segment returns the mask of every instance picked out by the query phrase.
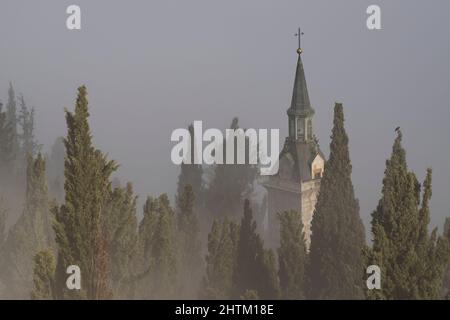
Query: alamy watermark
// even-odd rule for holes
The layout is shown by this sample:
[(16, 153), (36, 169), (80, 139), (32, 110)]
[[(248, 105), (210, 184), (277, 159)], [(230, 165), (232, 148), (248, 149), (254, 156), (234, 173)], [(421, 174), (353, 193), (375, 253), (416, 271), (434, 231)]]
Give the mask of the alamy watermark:
[[(171, 141), (178, 143), (172, 148), (171, 155), (171, 159), (173, 163), (177, 165), (186, 164), (244, 164), (259, 165), (260, 175), (275, 175), (278, 171), (279, 165), (278, 161), (279, 151), (279, 129), (270, 129), (270, 146), (269, 143), (269, 129), (226, 129), (224, 134), (218, 129), (211, 128), (203, 131), (203, 125), (202, 121), (194, 121), (193, 126), (193, 135), (186, 129), (182, 128), (176, 129), (172, 132)], [(208, 144), (203, 148), (204, 141)], [(191, 140), (193, 136), (194, 141)]]

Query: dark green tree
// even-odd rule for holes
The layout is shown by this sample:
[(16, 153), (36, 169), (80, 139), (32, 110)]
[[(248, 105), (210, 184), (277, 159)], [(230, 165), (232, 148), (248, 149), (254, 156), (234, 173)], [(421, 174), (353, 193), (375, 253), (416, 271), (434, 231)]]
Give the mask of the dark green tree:
[[(108, 282), (108, 264), (106, 236), (104, 228), (104, 210), (108, 197), (111, 192), (110, 177), (117, 167), (114, 161), (108, 161), (105, 155), (99, 150), (94, 148), (88, 122), (89, 113), (86, 87), (82, 86), (78, 90), (78, 95), (74, 113), (66, 110), (66, 119), (68, 130), (67, 137), (64, 141), (66, 149), (65, 172), (65, 203), (59, 208), (55, 208), (56, 221), (54, 227), (58, 249), (58, 255), (56, 273), (56, 286), (58, 299), (71, 298), (104, 299), (111, 297), (111, 292)], [(66, 279), (66, 268), (71, 265), (78, 265), (82, 274), (82, 290), (67, 290), (65, 285)]]
[(45, 168), (45, 161), (42, 155), (38, 154), (36, 158), (28, 157), (26, 184), (26, 194), (24, 211), (10, 231), (7, 238), (5, 248), (5, 257), (3, 269), (5, 276), (5, 283), (12, 298), (28, 298), (31, 290), (32, 284), (33, 259), (36, 253), (41, 250), (53, 247), (53, 232), (51, 228), (51, 221), (48, 198)]
[(365, 245), (365, 236), (363, 224), (359, 215), (359, 205), (355, 195), (351, 178), (352, 168), (349, 155), (348, 138), (344, 126), (343, 104), (335, 103), (334, 118), (330, 147), (330, 156), (325, 165), (321, 186), (312, 222), (312, 231), (308, 270), (309, 286), (309, 299), (362, 299), (364, 295), (363, 287), (364, 283), (362, 278), (363, 258), (362, 251)]
[(199, 237), (199, 229), (197, 215), (194, 210), (195, 206), (195, 197), (193, 189), (190, 185), (186, 185), (182, 194), (178, 198), (178, 229), (179, 243), (180, 265), (180, 270), (181, 292), (188, 298), (195, 298), (198, 292), (201, 276), (203, 269), (203, 265), (200, 252), (201, 248), (201, 243)]
[(0, 252), (2, 252), (4, 242), (6, 238), (6, 230), (7, 214), (7, 210), (4, 204), (4, 201), (2, 197), (0, 197)]
[(307, 258), (308, 258), (301, 215), (298, 211), (292, 210), (279, 214), (280, 226), (280, 247), (278, 251), (279, 274), (281, 293), (283, 299), (305, 299), (306, 272)]
[(55, 269), (56, 267), (53, 254), (50, 250), (44, 250), (37, 253), (34, 258), (33, 278), (33, 282), (34, 286), (31, 295), (31, 299), (36, 300), (50, 300), (56, 298), (54, 284)]
[(256, 291), (259, 298), (264, 299), (275, 299), (279, 297), (279, 285), (276, 271), (274, 255), (272, 251), (264, 249), (262, 240), (256, 230), (256, 223), (253, 219), (253, 216), (249, 201), (247, 198), (244, 203), (244, 215), (241, 221), (237, 251), (235, 269), (233, 273), (233, 294), (234, 298), (238, 299), (245, 294), (247, 290), (252, 290)]
[(381, 270), (382, 279), (381, 290), (367, 290), (368, 297), (372, 299), (435, 299), (441, 297), (443, 275), (447, 261), (448, 255), (447, 242), (438, 236), (435, 229), (430, 236), (428, 232), (429, 216), (429, 203), (431, 196), (431, 170), (427, 171), (427, 176), (423, 185), (423, 193), (422, 200), (420, 199), (421, 187), (414, 173), (408, 170), (406, 159), (406, 153), (401, 144), (402, 134), (398, 131), (390, 159), (386, 161), (386, 168), (383, 182), (382, 195), (377, 208), (372, 214), (373, 248), (367, 252), (367, 260), (369, 265), (378, 265)]
[(237, 248), (239, 237), (239, 225), (225, 218), (223, 221), (214, 220), (211, 230), (208, 236), (208, 253), (206, 257), (206, 274), (203, 280), (199, 297), (205, 299), (232, 299), (233, 274), (235, 267)]

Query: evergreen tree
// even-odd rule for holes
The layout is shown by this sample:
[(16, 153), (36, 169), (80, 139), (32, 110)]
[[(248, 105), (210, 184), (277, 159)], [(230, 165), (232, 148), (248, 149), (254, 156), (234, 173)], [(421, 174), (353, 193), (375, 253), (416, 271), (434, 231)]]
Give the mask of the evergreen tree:
[[(450, 263), (448, 263), (447, 266), (444, 276), (443, 283), (443, 291), (446, 296), (447, 294), (449, 299), (450, 297)], [(443, 236), (447, 241), (447, 242), (450, 246), (450, 218), (446, 218), (445, 221), (443, 231)]]
[(279, 273), (280, 285), (283, 299), (305, 299), (305, 283), (307, 259), (307, 251), (305, 242), (305, 238), (303, 230), (303, 224), (301, 218), (301, 214), (295, 210), (291, 210), (278, 215), (280, 220), (280, 248), (278, 249)]
[(201, 208), (203, 204), (201, 201), (203, 198), (203, 192), (204, 194), (202, 179), (203, 171), (202, 166), (194, 163), (194, 153), (197, 147), (195, 145), (194, 128), (190, 124), (189, 129), (191, 140), (190, 148), (191, 154), (190, 164), (181, 163), (181, 170), (178, 178), (177, 195), (181, 196), (186, 186), (190, 185), (192, 189), (196, 199), (196, 206), (197, 210)]
[(428, 207), (431, 196), (431, 170), (428, 170), (424, 185), (422, 201), (420, 199), (421, 187), (414, 173), (408, 170), (405, 151), (401, 145), (402, 135), (399, 130), (395, 140), (391, 157), (386, 163), (385, 176), (383, 180), (382, 196), (376, 209), (372, 214), (373, 248), (367, 252), (368, 265), (379, 265), (382, 275), (382, 283), (381, 290), (371, 290), (367, 293), (369, 298), (376, 299), (435, 299), (440, 297), (441, 293), (443, 274), (448, 255), (446, 243), (438, 236), (435, 229), (430, 237), (428, 233), (429, 213)]
[(25, 160), (28, 154), (33, 156), (38, 152), (40, 147), (35, 139), (34, 134), (34, 108), (29, 109), (26, 104), (22, 94), (19, 99), (20, 107), (20, 114), (18, 120), (19, 125), (20, 123), (22, 133), (19, 136), (20, 140), (21, 140), (22, 156)]
[(136, 202), (137, 198), (134, 194), (132, 186), (129, 182), (125, 188), (116, 187), (111, 194), (107, 203), (105, 215), (105, 226), (107, 238), (109, 245), (109, 254), (111, 269), (110, 275), (115, 298), (126, 298), (132, 296), (132, 279), (134, 275), (133, 264), (133, 259), (137, 249), (137, 231)]
[(239, 240), (237, 249), (235, 269), (233, 273), (233, 296), (238, 299), (248, 290), (252, 290), (256, 291), (259, 298), (264, 299), (275, 299), (279, 297), (279, 287), (278, 280), (276, 276), (275, 259), (272, 251), (264, 249), (262, 240), (256, 232), (256, 224), (254, 220), (248, 199), (246, 199), (244, 205), (244, 215), (241, 221), (239, 236)]
[(52, 247), (53, 243), (53, 233), (51, 227), (51, 222), (48, 199), (45, 169), (45, 161), (42, 155), (38, 154), (36, 158), (28, 157), (25, 207), (23, 212), (16, 223), (11, 229), (7, 238), (5, 248), (5, 257), (3, 270), (5, 274), (5, 283), (12, 298), (24, 298), (29, 297), (32, 285), (33, 257), (37, 252), (46, 248)]
[(235, 267), (237, 248), (239, 237), (239, 225), (225, 218), (222, 222), (215, 220), (212, 226), (211, 231), (208, 236), (208, 253), (206, 257), (206, 275), (202, 283), (202, 288), (199, 294), (200, 298), (207, 299), (230, 299), (232, 296), (233, 274)]
[(36, 300), (48, 300), (56, 298), (55, 293), (54, 286), (55, 264), (54, 257), (52, 252), (48, 250), (43, 250), (36, 254), (34, 258), (33, 281), (34, 287), (31, 293), (31, 299)]
[(190, 185), (186, 185), (182, 194), (178, 199), (179, 212), (178, 215), (178, 229), (179, 239), (180, 265), (182, 268), (180, 274), (180, 278), (182, 285), (182, 292), (189, 298), (191, 298), (198, 293), (198, 286), (200, 279), (203, 266), (201, 262), (201, 253), (200, 255), (201, 244), (199, 238), (199, 232), (198, 221), (196, 213), (194, 210), (195, 202), (195, 197), (193, 189)]
[(8, 92), (8, 99), (6, 107), (6, 120), (9, 125), (11, 129), (12, 149), (12, 153), (15, 159), (17, 158), (20, 149), (18, 137), (18, 131), (17, 129), (18, 123), (16, 103), (16, 98), (14, 88), (11, 82)]
[(153, 253), (153, 240), (158, 220), (158, 200), (148, 196), (143, 208), (143, 218), (139, 224), (138, 233), (138, 237), (137, 252), (134, 258), (134, 265), (135, 275), (141, 275), (139, 282), (135, 282), (136, 298), (143, 299), (151, 297), (152, 293), (151, 289), (152, 285), (151, 272), (154, 268)]
[(176, 231), (173, 211), (171, 208), (166, 194), (162, 194), (158, 199), (158, 215), (155, 229), (153, 237), (152, 252), (152, 259), (154, 268), (151, 272), (152, 285), (154, 297), (162, 299), (173, 298), (177, 292), (177, 270), (177, 258)]
[[(117, 167), (114, 161), (108, 161), (106, 157), (101, 151), (94, 148), (88, 122), (89, 113), (86, 88), (83, 86), (78, 89), (78, 95), (74, 113), (66, 111), (66, 119), (68, 130), (67, 137), (64, 141), (66, 149), (65, 172), (65, 203), (59, 208), (55, 208), (56, 221), (54, 225), (58, 250), (58, 255), (56, 273), (56, 286), (58, 299), (69, 298), (103, 299), (111, 297), (111, 293), (108, 283), (108, 254), (104, 224), (104, 210), (110, 191), (110, 177)], [(82, 285), (81, 290), (67, 290), (65, 285), (66, 275), (66, 268), (71, 265), (78, 265), (83, 276), (81, 277)]]
[(332, 131), (330, 147), (330, 156), (325, 165), (321, 186), (312, 222), (312, 230), (310, 253), (310, 260), (308, 268), (309, 288), (309, 297), (313, 299), (363, 299), (363, 281), (362, 276), (363, 260), (362, 251), (365, 245), (364, 227), (359, 215), (359, 205), (355, 196), (351, 176), (352, 168), (349, 155), (348, 138), (344, 126), (343, 105), (336, 103), (334, 111), (334, 123)]
[(156, 199), (149, 197), (144, 206), (144, 217), (139, 226), (138, 251), (138, 257), (135, 261), (136, 268), (135, 275), (135, 279), (139, 279), (136, 290), (136, 296), (141, 299), (163, 299), (174, 298), (179, 288), (178, 283), (178, 252), (176, 232), (176, 217), (166, 194), (162, 194)]
[[(229, 129), (237, 130), (234, 145), (235, 149), (234, 156), (234, 164), (220, 165), (215, 165), (212, 178), (208, 186), (206, 196), (206, 204), (210, 219), (212, 214), (217, 218), (230, 217), (239, 218), (238, 212), (240, 212), (240, 205), (244, 200), (252, 195), (255, 181), (258, 171), (256, 165), (249, 164), (249, 155), (248, 140), (245, 136), (246, 146), (246, 164), (237, 164), (237, 143), (238, 137), (244, 134), (245, 130), (239, 128), (238, 119), (234, 118)], [(223, 142), (223, 154), (225, 160), (226, 158), (226, 141)], [(230, 136), (228, 141), (232, 141)]]
[(11, 126), (7, 119), (7, 113), (3, 111), (3, 105), (4, 104), (0, 103), (0, 179), (3, 181), (7, 180), (11, 175), (14, 163), (13, 142), (13, 136)]

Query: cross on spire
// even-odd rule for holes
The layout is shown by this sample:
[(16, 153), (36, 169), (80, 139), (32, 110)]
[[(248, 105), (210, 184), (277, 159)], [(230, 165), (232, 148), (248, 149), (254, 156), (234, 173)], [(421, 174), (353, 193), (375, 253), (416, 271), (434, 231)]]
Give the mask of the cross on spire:
[(298, 33), (295, 34), (296, 37), (298, 37), (298, 50), (296, 50), (300, 53), (302, 52), (301, 43), (301, 36), (305, 34), (300, 30), (302, 29), (298, 28)]

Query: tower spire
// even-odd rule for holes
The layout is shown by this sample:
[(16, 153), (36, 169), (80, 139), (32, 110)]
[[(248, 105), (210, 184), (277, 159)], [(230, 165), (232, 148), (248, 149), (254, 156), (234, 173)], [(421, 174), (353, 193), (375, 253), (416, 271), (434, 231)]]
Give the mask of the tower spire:
[(312, 120), (314, 114), (314, 110), (310, 103), (304, 69), (301, 56), (303, 51), (301, 47), (301, 37), (303, 33), (299, 27), (298, 32), (294, 35), (298, 37), (298, 43), (299, 47), (297, 50), (298, 58), (294, 83), (291, 105), (287, 112), (289, 120), (289, 135), (291, 139), (303, 141), (313, 141)]

